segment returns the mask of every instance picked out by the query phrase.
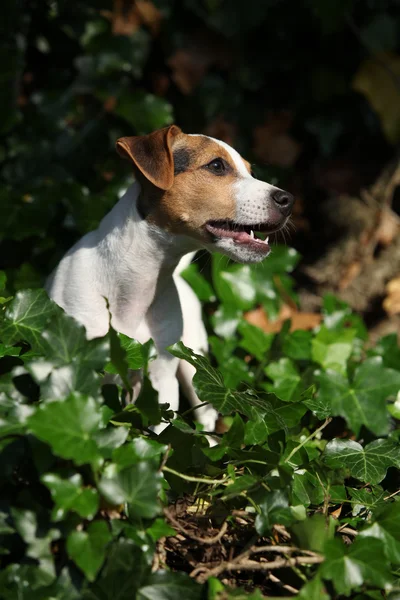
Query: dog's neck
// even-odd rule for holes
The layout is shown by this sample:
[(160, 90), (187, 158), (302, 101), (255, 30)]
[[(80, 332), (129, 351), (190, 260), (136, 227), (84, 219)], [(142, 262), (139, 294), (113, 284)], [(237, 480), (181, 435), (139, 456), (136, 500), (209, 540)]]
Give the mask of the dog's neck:
[[(141, 188), (136, 181), (109, 213), (103, 219), (97, 231), (98, 247), (99, 254), (104, 260), (105, 271), (104, 276), (109, 282), (106, 293), (110, 300), (116, 328), (124, 333), (124, 314), (128, 315), (131, 321), (133, 313), (139, 324), (156, 294), (160, 294), (170, 279), (181, 258), (189, 252), (198, 249), (198, 244), (186, 236), (169, 233), (150, 223), (140, 215), (137, 204)], [(107, 265), (112, 265), (112, 272), (107, 272)]]

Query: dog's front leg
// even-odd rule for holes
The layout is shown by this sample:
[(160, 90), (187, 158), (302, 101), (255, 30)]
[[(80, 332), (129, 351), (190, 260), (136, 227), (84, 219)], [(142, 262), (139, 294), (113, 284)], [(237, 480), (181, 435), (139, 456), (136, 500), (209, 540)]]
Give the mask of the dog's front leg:
[[(161, 290), (157, 290), (156, 297), (147, 313), (146, 320), (157, 350), (157, 358), (149, 364), (149, 375), (153, 388), (157, 391), (160, 405), (167, 402), (175, 413), (179, 407), (179, 384), (176, 376), (179, 360), (168, 352), (166, 348), (181, 339), (183, 326), (181, 308), (178, 293), (174, 282), (172, 278)], [(158, 435), (168, 424), (162, 423), (153, 428)]]

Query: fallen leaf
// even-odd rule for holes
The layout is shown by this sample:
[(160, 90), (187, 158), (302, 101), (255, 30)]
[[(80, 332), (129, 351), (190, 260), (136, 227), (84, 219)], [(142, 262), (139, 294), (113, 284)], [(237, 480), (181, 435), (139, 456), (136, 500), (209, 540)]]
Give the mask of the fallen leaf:
[[(136, 32), (142, 24), (146, 25), (155, 36), (159, 31), (162, 18), (161, 13), (150, 0), (114, 0), (113, 9), (111, 16), (112, 24), (112, 30), (114, 35), (122, 35), (129, 36)], [(109, 17), (109, 15), (103, 13), (103, 16)]]
[(398, 234), (400, 221), (399, 217), (391, 210), (383, 209), (381, 215), (380, 221), (378, 229), (376, 233), (376, 238), (379, 243), (384, 246), (389, 246), (393, 241)]
[(200, 83), (211, 66), (216, 66), (222, 69), (226, 69), (230, 67), (233, 59), (233, 55), (228, 46), (226, 41), (208, 31), (198, 31), (188, 42), (186, 46), (178, 49), (166, 62), (172, 70), (172, 79), (183, 94), (191, 94)]
[(338, 519), (339, 519), (342, 509), (342, 506), (339, 507), (339, 508), (329, 513), (331, 517), (332, 517), (337, 520)]
[(339, 283), (339, 290), (342, 291), (346, 289), (359, 274), (362, 268), (362, 263), (359, 261), (355, 261), (348, 265)]
[(383, 302), (383, 307), (389, 316), (400, 314), (400, 277), (398, 277), (393, 279), (387, 284), (386, 289), (387, 296)]
[(222, 117), (218, 117), (212, 121), (206, 128), (205, 133), (210, 136), (221, 140), (230, 145), (233, 146), (235, 145), (236, 131), (236, 127), (231, 123), (227, 121)]
[(396, 144), (400, 139), (400, 113), (399, 90), (400, 68), (400, 56), (392, 53), (382, 53), (368, 59), (362, 63), (353, 80), (353, 88), (365, 96), (378, 115), (381, 122), (382, 128), (389, 142)]
[(293, 114), (289, 111), (280, 111), (276, 113), (270, 113), (267, 118), (266, 124), (255, 128), (254, 131), (254, 145), (253, 150), (256, 157), (262, 162), (283, 167), (289, 167), (293, 165), (297, 159), (301, 151), (302, 147), (297, 141), (292, 138), (288, 132), (293, 120)]
[(283, 304), (281, 308), (277, 319), (273, 321), (269, 320), (268, 315), (262, 307), (253, 310), (246, 313), (244, 317), (247, 322), (258, 327), (267, 333), (278, 333), (287, 319), (291, 319), (291, 332), (298, 330), (309, 330), (313, 329), (320, 324), (322, 317), (319, 313), (300, 312), (286, 304)]

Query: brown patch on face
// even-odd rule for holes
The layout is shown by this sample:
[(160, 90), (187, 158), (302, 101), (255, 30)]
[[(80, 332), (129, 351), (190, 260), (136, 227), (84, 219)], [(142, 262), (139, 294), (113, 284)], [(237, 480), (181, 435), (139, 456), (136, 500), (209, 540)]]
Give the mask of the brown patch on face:
[[(147, 219), (163, 229), (178, 234), (186, 234), (201, 240), (208, 240), (208, 234), (204, 232), (204, 224), (211, 220), (235, 219), (236, 205), (234, 183), (241, 177), (228, 151), (213, 140), (204, 136), (188, 136), (184, 134), (180, 134), (174, 143), (173, 154), (176, 158), (174, 183), (170, 189), (158, 195), (157, 199), (153, 198)], [(222, 159), (226, 170), (221, 174), (217, 174), (206, 166), (216, 159)]]

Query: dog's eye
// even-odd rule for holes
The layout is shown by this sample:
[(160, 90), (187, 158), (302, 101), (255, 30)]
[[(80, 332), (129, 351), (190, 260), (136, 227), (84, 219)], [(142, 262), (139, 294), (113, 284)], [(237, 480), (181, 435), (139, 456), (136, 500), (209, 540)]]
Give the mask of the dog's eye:
[(219, 175), (224, 173), (226, 169), (223, 159), (217, 158), (210, 162), (206, 167), (214, 173)]

